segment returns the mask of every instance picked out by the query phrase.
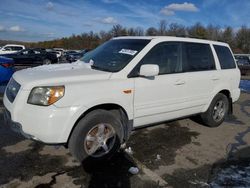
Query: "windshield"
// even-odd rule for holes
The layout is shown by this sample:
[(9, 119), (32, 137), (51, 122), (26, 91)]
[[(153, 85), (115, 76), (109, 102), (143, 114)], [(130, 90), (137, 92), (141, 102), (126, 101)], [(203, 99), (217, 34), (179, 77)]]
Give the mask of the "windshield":
[(88, 62), (92, 64), (92, 68), (104, 71), (113, 72), (117, 72), (124, 68), (146, 45), (150, 42), (150, 40), (134, 39), (114, 39), (116, 40), (111, 40), (101, 45), (92, 51), (88, 52), (85, 56), (81, 58), (81, 60), (87, 63), (89, 63)]

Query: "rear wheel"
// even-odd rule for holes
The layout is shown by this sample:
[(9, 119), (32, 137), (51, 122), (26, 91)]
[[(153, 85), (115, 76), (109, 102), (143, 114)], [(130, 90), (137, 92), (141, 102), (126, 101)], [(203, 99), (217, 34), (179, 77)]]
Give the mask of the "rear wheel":
[(114, 116), (111, 112), (104, 110), (95, 110), (86, 115), (83, 119), (80, 120), (73, 131), (69, 141), (69, 149), (73, 156), (81, 162), (86, 159), (89, 158), (98, 160), (111, 157), (120, 147), (121, 141), (123, 138), (121, 121)]
[(200, 117), (203, 123), (206, 125), (210, 127), (216, 127), (220, 125), (224, 120), (226, 115), (228, 114), (229, 104), (228, 97), (221, 93), (218, 93), (214, 98), (211, 103), (208, 109), (205, 113), (201, 114)]

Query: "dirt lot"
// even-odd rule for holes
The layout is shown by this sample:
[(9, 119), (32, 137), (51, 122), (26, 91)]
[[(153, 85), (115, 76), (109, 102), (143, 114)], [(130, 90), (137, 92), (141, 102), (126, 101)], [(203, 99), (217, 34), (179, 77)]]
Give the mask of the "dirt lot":
[[(250, 167), (249, 163), (250, 153), (250, 94), (242, 93), (239, 101), (234, 106), (234, 115), (230, 116), (219, 128), (209, 128), (199, 124), (189, 119), (185, 119), (138, 130), (132, 135), (126, 147), (131, 147), (133, 153), (120, 152), (108, 161), (104, 162), (94, 163), (90, 161), (80, 164), (72, 158), (67, 149), (61, 146), (48, 146), (28, 140), (26, 140), (12, 132), (8, 128), (4, 126), (2, 114), (2, 103), (0, 98), (0, 187), (92, 187), (190, 187), (229, 186), (250, 186)], [(135, 175), (129, 174), (128, 169), (133, 166), (139, 167), (139, 173)]]

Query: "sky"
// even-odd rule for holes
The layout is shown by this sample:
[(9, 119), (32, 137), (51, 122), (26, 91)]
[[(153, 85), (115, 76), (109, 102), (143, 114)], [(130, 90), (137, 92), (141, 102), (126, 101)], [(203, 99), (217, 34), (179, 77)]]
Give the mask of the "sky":
[(113, 25), (120, 24), (126, 27), (142, 27), (144, 30), (151, 26), (158, 27), (160, 21), (165, 20), (169, 23), (177, 23), (185, 26), (189, 26), (199, 22), (205, 25), (211, 24), (222, 27), (230, 26), (237, 29), (244, 25), (250, 27), (250, 0), (183, 0), (95, 0), (1, 0), (0, 7), (0, 39), (24, 41), (37, 41), (50, 40), (91, 31), (98, 32), (101, 30), (107, 31), (111, 29)]

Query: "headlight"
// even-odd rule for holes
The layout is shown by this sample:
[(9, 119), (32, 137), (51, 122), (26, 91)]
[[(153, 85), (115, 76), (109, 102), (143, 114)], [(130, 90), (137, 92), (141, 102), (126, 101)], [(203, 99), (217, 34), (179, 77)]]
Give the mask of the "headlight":
[(44, 106), (48, 106), (53, 104), (59, 100), (64, 96), (65, 89), (64, 86), (53, 86), (49, 87), (37, 87), (33, 88), (29, 96), (28, 101), (29, 104), (39, 105)]

